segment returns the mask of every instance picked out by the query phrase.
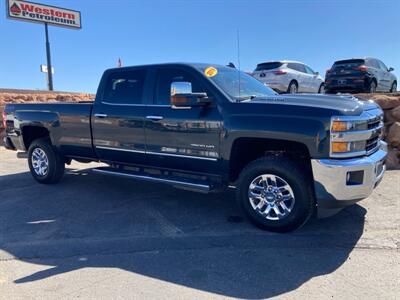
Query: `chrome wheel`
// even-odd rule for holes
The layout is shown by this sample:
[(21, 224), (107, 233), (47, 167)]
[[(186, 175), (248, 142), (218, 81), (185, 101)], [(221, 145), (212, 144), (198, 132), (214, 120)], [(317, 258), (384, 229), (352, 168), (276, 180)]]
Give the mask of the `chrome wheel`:
[(46, 154), (43, 150), (39, 148), (35, 148), (32, 153), (31, 160), (32, 166), (36, 174), (40, 176), (44, 176), (47, 175), (49, 168), (49, 162), (48, 158)]
[(289, 93), (293, 94), (297, 93), (298, 89), (296, 84), (294, 83), (292, 83), (289, 88)]
[(373, 80), (370, 85), (370, 93), (375, 93), (376, 91), (376, 84)]
[(264, 174), (255, 178), (251, 183), (248, 190), (248, 198), (253, 209), (261, 216), (269, 220), (280, 220), (286, 218), (291, 212), (295, 203), (295, 199), (293, 191), (289, 184), (279, 176), (271, 174)]

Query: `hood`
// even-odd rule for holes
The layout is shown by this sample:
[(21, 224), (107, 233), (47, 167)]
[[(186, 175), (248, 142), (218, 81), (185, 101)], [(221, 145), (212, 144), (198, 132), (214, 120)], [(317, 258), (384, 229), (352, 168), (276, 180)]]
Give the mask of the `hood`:
[(359, 115), (365, 110), (376, 109), (378, 105), (371, 101), (361, 101), (356, 97), (349, 95), (339, 95), (311, 94), (285, 94), (281, 95), (275, 95), (256, 98), (250, 102), (253, 103), (264, 103), (306, 107), (320, 108), (338, 111), (345, 115)]

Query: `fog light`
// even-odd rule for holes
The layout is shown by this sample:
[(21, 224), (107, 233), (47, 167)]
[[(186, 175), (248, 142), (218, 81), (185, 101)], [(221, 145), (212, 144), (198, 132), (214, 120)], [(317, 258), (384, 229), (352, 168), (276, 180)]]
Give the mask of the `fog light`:
[(360, 170), (362, 171), (353, 171), (347, 172), (346, 179), (346, 185), (359, 185), (363, 184), (364, 172), (364, 171)]

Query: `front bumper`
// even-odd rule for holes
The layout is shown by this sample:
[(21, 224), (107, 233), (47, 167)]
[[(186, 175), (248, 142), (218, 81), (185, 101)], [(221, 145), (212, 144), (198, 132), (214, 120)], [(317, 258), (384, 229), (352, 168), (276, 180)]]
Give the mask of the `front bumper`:
[(3, 143), (6, 149), (11, 150), (16, 150), (16, 148), (13, 143), (11, 139), (9, 138), (11, 137), (4, 137), (3, 139)]
[[(386, 169), (385, 162), (387, 154), (387, 144), (381, 140), (380, 150), (370, 155), (358, 158), (344, 159), (312, 159), (312, 167), (314, 179), (315, 195), (319, 209), (339, 209), (363, 199), (369, 196), (382, 179)], [(359, 181), (355, 184), (349, 181), (349, 175), (353, 174), (358, 171), (363, 176), (359, 176)]]

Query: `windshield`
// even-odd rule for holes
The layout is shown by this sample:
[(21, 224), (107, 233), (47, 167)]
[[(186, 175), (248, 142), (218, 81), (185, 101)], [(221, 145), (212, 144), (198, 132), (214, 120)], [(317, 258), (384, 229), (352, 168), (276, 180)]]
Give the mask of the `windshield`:
[[(236, 101), (252, 99), (252, 98), (265, 96), (276, 95), (274, 91), (256, 79), (249, 75), (239, 70), (234, 68), (222, 67), (208, 67), (204, 68), (198, 68), (202, 73), (218, 86), (227, 94), (230, 96), (231, 100)], [(212, 73), (206, 73), (209, 69), (215, 70)]]

